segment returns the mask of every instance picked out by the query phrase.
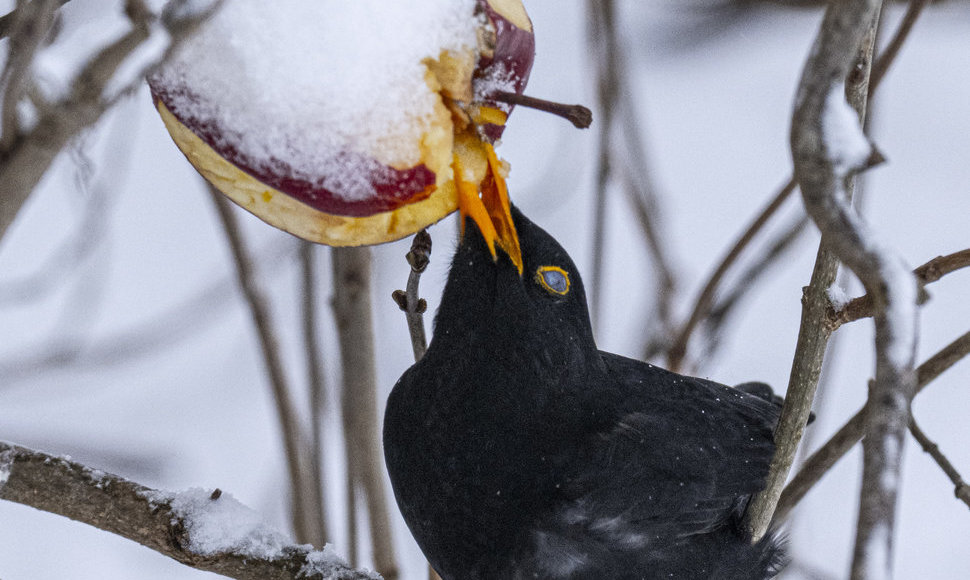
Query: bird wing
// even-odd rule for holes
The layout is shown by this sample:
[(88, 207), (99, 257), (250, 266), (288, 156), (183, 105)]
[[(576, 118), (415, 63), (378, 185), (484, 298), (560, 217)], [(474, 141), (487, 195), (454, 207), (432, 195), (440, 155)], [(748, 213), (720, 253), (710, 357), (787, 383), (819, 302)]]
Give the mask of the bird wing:
[(749, 496), (762, 488), (774, 448), (771, 434), (779, 412), (777, 406), (759, 397), (714, 382), (682, 376), (648, 364), (603, 352), (610, 384), (596, 392), (603, 405), (614, 409), (611, 419), (587, 435), (565, 471), (561, 502), (539, 527), (541, 538), (568, 546), (567, 537), (596, 538), (606, 545), (642, 549), (648, 546), (660, 550), (691, 542), (697, 536), (738, 524)]

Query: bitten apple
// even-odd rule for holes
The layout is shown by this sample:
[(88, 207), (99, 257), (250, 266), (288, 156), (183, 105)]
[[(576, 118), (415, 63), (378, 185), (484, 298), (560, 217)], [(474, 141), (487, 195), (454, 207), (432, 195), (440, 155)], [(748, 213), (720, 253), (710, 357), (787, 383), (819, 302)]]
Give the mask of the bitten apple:
[[(505, 185), (506, 165), (497, 158), (493, 146), (502, 133), (512, 105), (495, 97), (501, 93), (523, 93), (535, 55), (532, 25), (520, 0), (454, 0), (453, 13), (438, 15), (431, 11), (442, 2), (424, 2), (432, 8), (418, 9), (422, 2), (394, 3), (360, 0), (354, 3), (320, 2), (331, 11), (347, 11), (344, 27), (373, 24), (374, 30), (354, 30), (350, 39), (382, 40), (404, 29), (421, 31), (421, 26), (468, 27), (468, 32), (452, 35), (429, 30), (446, 40), (415, 62), (402, 62), (397, 68), (420, 76), (416, 91), (392, 66), (387, 72), (370, 71), (368, 63), (383, 57), (355, 47), (359, 60), (345, 64), (341, 48), (320, 49), (324, 74), (296, 69), (299, 78), (239, 81), (236, 76), (262, 65), (272, 73), (274, 58), (283, 67), (294, 57), (273, 42), (251, 40), (236, 32), (256, 20), (252, 34), (263, 33), (265, 14), (235, 14), (236, 20), (203, 29), (177, 59), (148, 80), (156, 106), (174, 141), (197, 170), (220, 191), (264, 221), (307, 240), (338, 246), (374, 244), (398, 239), (434, 223), (458, 208), (476, 221), (489, 240), (521, 264)], [(407, 43), (424, 39), (413, 32), (385, 50), (387, 58), (408, 57)], [(297, 10), (288, 26), (314, 31), (319, 26)], [(261, 110), (262, 103), (275, 107), (294, 93), (298, 98), (281, 113)], [(247, 100), (247, 91), (262, 97), (263, 91), (277, 91), (280, 97)], [(340, 35), (331, 12), (326, 20), (331, 35)], [(319, 96), (309, 81), (327, 76)], [(348, 88), (335, 87), (334, 79), (345, 79)], [(368, 109), (371, 91), (381, 98)], [(371, 88), (357, 86), (370, 80), (379, 84)], [(258, 56), (252, 56), (250, 42), (257, 43)], [(282, 1), (270, 12), (286, 11)], [(403, 93), (399, 102), (383, 97)], [(404, 22), (416, 12), (417, 23)], [(255, 120), (234, 124), (249, 115)], [(223, 10), (236, 9), (229, 0)]]

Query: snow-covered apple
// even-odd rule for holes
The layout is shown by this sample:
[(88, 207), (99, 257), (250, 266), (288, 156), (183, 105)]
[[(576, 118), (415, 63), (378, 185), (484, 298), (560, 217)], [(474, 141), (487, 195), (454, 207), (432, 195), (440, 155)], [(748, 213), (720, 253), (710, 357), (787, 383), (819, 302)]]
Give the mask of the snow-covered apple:
[(201, 174), (231, 199), (265, 221), (302, 238), (335, 246), (373, 244), (401, 238), (437, 221), (459, 208), (515, 260), (520, 260), (505, 185), (507, 168), (493, 150), (513, 106), (506, 96), (522, 94), (535, 56), (532, 24), (520, 0), (300, 1), (227, 0), (220, 11), (148, 82), (157, 108), (176, 144)]

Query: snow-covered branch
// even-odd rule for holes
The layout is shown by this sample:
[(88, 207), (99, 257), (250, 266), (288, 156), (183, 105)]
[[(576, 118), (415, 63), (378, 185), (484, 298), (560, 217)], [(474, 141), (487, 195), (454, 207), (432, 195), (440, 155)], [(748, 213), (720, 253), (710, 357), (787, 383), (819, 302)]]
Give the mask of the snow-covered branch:
[(909, 420), (909, 404), (917, 383), (914, 365), (917, 331), (917, 285), (914, 276), (893, 251), (877, 240), (849, 203), (846, 187), (853, 175), (881, 159), (864, 134), (857, 113), (845, 101), (845, 82), (852, 72), (856, 55), (880, 10), (880, 0), (855, 0), (830, 4), (802, 76), (795, 103), (791, 135), (793, 161), (807, 211), (822, 232), (824, 243), (856, 274), (872, 298), (875, 309), (876, 372), (867, 407), (862, 493), (852, 571), (852, 579), (892, 578), (892, 540), (903, 442)]
[(315, 551), (311, 545), (295, 545), (280, 532), (262, 523), (256, 513), (221, 491), (195, 489), (177, 493), (155, 490), (116, 476), (90, 468), (73, 461), (0, 441), (0, 499), (19, 503), (75, 520), (132, 540), (191, 567), (242, 580), (285, 579), (338, 580), (380, 580), (376, 573), (352, 569), (328, 548)]

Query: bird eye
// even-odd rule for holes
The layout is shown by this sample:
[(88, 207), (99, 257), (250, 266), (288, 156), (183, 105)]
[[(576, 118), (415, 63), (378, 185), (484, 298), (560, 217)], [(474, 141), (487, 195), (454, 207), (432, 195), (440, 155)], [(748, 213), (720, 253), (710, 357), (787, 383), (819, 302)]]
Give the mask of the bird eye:
[(554, 266), (541, 266), (536, 271), (535, 278), (538, 284), (548, 292), (560, 296), (564, 296), (569, 293), (570, 283), (568, 273), (561, 268)]

